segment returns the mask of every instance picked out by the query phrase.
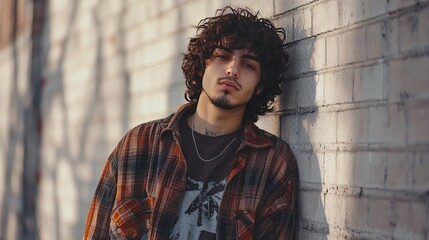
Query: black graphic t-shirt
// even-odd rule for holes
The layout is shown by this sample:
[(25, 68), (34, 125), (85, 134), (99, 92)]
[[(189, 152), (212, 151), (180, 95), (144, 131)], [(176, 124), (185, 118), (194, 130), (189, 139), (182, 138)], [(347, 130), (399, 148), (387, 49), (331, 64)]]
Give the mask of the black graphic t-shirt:
[[(184, 120), (180, 127), (182, 149), (187, 164), (188, 176), (186, 189), (177, 221), (170, 235), (170, 239), (179, 240), (210, 239), (216, 239), (216, 229), (218, 212), (223, 194), (227, 176), (230, 166), (230, 164), (241, 141), (242, 130), (229, 134), (220, 136), (212, 137), (194, 132), (195, 141), (197, 145), (200, 156), (205, 159), (210, 159), (218, 155), (226, 148), (225, 152), (217, 158), (209, 162), (204, 162), (198, 157), (192, 137), (192, 130)], [(227, 145), (234, 139), (235, 139), (229, 146)]]

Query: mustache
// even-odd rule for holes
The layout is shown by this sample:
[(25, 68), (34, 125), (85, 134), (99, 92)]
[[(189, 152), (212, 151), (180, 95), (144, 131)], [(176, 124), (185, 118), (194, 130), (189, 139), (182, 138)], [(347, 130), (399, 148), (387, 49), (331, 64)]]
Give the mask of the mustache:
[(218, 82), (220, 82), (222, 80), (227, 80), (235, 82), (240, 89), (242, 89), (242, 85), (238, 82), (237, 83), (237, 79), (233, 77), (229, 76), (225, 76), (227, 77), (222, 77), (218, 78)]

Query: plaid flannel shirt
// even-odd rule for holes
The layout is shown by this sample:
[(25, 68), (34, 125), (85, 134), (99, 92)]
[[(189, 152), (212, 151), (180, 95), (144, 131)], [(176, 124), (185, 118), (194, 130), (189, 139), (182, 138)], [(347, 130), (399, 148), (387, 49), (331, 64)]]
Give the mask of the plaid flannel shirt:
[[(191, 103), (183, 106), (174, 114), (167, 118), (142, 124), (130, 130), (121, 140), (108, 158), (89, 210), (84, 236), (84, 239), (167, 239), (177, 219), (186, 185), (186, 163), (180, 147), (179, 125), (184, 111), (195, 111), (195, 104)], [(297, 205), (298, 171), (295, 159), (288, 145), (277, 137), (257, 128), (251, 121), (245, 121), (243, 140), (229, 166), (230, 170), (226, 183), (223, 198), (219, 207), (217, 229), (217, 239), (292, 239), (296, 227)]]

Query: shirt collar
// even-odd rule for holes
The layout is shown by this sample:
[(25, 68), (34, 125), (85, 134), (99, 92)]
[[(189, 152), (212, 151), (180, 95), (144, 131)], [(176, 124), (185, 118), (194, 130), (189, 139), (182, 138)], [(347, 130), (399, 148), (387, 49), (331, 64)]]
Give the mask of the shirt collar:
[[(246, 119), (244, 123), (245, 124), (244, 129), (244, 139), (243, 144), (248, 147), (257, 149), (264, 148), (272, 146), (272, 141), (270, 138), (270, 134), (258, 128), (250, 119)], [(175, 114), (167, 118), (165, 121), (167, 124), (165, 128), (161, 133), (162, 138), (169, 132), (171, 133), (176, 132), (178, 135), (179, 131), (180, 122), (183, 116), (188, 116), (196, 111), (197, 102), (191, 102), (181, 106), (176, 112)]]

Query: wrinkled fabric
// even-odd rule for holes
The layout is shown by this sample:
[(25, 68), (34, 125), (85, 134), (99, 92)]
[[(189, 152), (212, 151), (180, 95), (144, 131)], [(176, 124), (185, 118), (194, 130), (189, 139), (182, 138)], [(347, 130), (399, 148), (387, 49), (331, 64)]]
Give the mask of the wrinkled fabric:
[[(175, 223), (186, 186), (187, 173), (185, 160), (181, 150), (179, 128), (180, 122), (185, 112), (195, 111), (196, 103), (190, 103), (183, 106), (173, 115), (166, 118), (142, 124), (130, 130), (120, 141), (108, 158), (98, 185), (89, 211), (84, 235), (84, 239), (167, 239)], [(230, 164), (223, 197), (219, 210), (217, 229), (217, 239), (292, 239), (296, 227), (298, 179), (298, 171), (295, 159), (288, 145), (280, 139), (258, 128), (250, 121), (245, 121), (243, 140)]]

